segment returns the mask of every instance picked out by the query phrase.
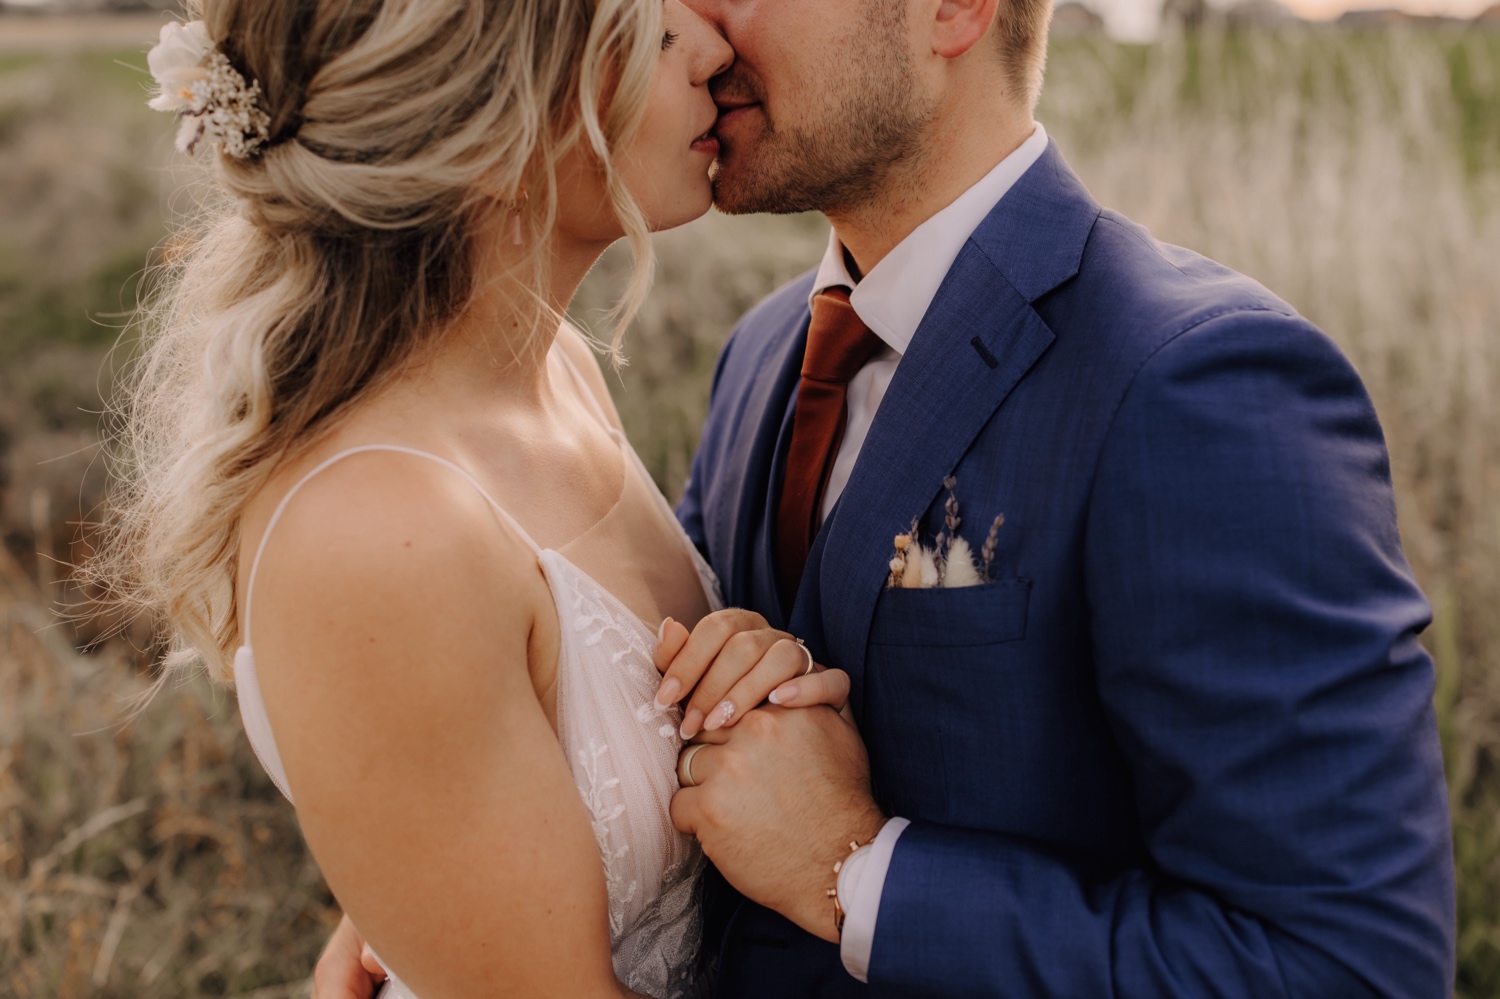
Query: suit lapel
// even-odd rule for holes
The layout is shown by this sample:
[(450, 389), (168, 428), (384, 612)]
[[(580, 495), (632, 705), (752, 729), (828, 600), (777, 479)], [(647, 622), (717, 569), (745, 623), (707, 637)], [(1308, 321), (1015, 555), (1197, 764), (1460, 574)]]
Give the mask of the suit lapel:
[(815, 584), (821, 590), (822, 622), (832, 664), (847, 669), (860, 687), (866, 642), (876, 602), (887, 577), (893, 538), (928, 508), (942, 488), (943, 481), (1009, 393), (1052, 342), (1054, 336), (1025, 300), (1000, 276), (983, 252), (972, 242), (965, 246), (897, 369), (834, 516), (828, 524), (819, 567), (802, 579), (803, 592)]
[(781, 329), (756, 368), (740, 424), (750, 432), (735, 434), (735, 450), (723, 471), (723, 515), (715, 519), (714, 529), (718, 536), (716, 550), (732, 552), (726, 596), (731, 604), (749, 607), (761, 612), (775, 627), (783, 627), (785, 617), (776, 589), (771, 544), (771, 520), (775, 504), (769, 498), (790, 417), (792, 398), (798, 378), (810, 314), (804, 305), (799, 317)]
[(824, 661), (850, 671), (856, 708), (861, 707), (864, 655), (875, 606), (887, 576), (893, 538), (929, 507), (942, 489), (941, 485), (1006, 398), (1055, 338), (1031, 304), (1078, 273), (1087, 241), (1101, 211), (1052, 144), (979, 226), (958, 256), (898, 366), (834, 516), (824, 528), (801, 585), (793, 621), (801, 625), (811, 611), (822, 627), (807, 629), (825, 640)]

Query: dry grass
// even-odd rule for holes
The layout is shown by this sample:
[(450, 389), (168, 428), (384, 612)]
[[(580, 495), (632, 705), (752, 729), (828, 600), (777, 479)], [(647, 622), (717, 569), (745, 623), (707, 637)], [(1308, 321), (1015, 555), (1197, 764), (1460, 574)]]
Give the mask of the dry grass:
[[(53, 575), (38, 549), (64, 558), (101, 485), (91, 457), (99, 369), (128, 280), (163, 231), (171, 129), (141, 106), (140, 74), (102, 57), (0, 56), (0, 381), (0, 526), (12, 555), (0, 563), (0, 994), (146, 996), (297, 995), (335, 911), (283, 805), (248, 752), (230, 698), (198, 684), (167, 692), (134, 727), (117, 730), (125, 698), (143, 688), (138, 655), (119, 642), (80, 656), (92, 633), (44, 629), (49, 601), (35, 585)], [(1351, 354), (1370, 387), (1388, 432), (1407, 550), (1438, 611), (1427, 641), (1439, 664), (1438, 714), (1447, 753), (1460, 875), (1460, 997), (1500, 997), (1500, 452), (1500, 58), (1500, 33), (1344, 34), (1311, 32), (1172, 39), (1148, 49), (1074, 38), (1055, 46), (1041, 117), (1097, 196), (1172, 241), (1190, 245), (1262, 280), (1328, 330)], [(634, 440), (669, 493), (685, 476), (715, 355), (735, 317), (768, 290), (816, 261), (827, 230), (816, 218), (709, 219), (660, 238), (660, 284), (632, 337), (617, 397)], [(579, 296), (581, 317), (605, 302), (621, 264), (609, 258)]]
[(97, 15), (60, 15), (38, 16), (12, 15), (0, 20), (0, 51), (30, 53), (38, 52), (69, 53), (85, 51), (109, 51), (124, 50), (155, 38), (162, 23), (170, 17), (181, 17), (180, 13), (164, 12), (148, 12), (101, 17)]
[(165, 692), (142, 725), (120, 726), (126, 699), (146, 686), (136, 663), (121, 644), (84, 658), (50, 621), (47, 602), (10, 556), (0, 553), (0, 994), (56, 999), (102, 995), (124, 997), (224, 995), (299, 996), (318, 947), (338, 917), (315, 865), (303, 847), (294, 818), (248, 753), (230, 697), (199, 683)]

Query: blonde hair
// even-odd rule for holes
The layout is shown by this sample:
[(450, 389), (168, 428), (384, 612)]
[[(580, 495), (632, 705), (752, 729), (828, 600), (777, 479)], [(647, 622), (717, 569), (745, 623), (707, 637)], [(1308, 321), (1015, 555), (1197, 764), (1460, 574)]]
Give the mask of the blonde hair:
[(237, 69), (262, 86), (271, 142), (259, 155), (241, 161), (216, 152), (217, 207), (205, 209), (167, 269), (166, 285), (141, 317), (143, 349), (117, 407), (118, 494), (100, 553), (84, 574), (130, 608), (158, 614), (171, 634), (161, 680), (200, 660), (222, 680), (240, 637), (235, 594), (242, 510), (278, 466), (305, 451), (350, 406), (389, 378), (463, 312), (473, 297), (478, 237), (506, 207), (495, 193), (525, 191), (531, 292), (541, 302), (546, 281), (547, 235), (556, 216), (556, 167), (581, 142), (598, 161), (609, 199), (636, 255), (636, 272), (616, 312), (614, 346), (649, 285), (652, 256), (646, 222), (611, 163), (640, 121), (659, 57), (662, 6), (659, 0), (194, 0), (193, 10)]

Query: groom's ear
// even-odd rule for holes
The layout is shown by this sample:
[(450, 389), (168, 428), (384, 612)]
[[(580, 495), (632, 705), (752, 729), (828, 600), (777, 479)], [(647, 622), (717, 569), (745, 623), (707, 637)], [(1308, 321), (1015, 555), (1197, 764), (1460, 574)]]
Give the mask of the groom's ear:
[(997, 16), (999, 0), (937, 0), (932, 22), (932, 50), (935, 55), (950, 59), (962, 57), (990, 33)]

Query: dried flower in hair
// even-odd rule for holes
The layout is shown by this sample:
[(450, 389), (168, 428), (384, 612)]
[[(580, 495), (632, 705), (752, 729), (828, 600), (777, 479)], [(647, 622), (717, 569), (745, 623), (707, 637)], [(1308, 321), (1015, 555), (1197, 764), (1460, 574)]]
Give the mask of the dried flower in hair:
[(194, 21), (186, 24), (171, 22), (164, 24), (160, 30), (158, 44), (151, 49), (147, 57), (149, 69), (159, 88), (157, 95), (148, 103), (151, 108), (161, 111), (184, 111), (194, 102), (194, 87), (208, 79), (207, 62), (215, 47), (203, 21)]
[(168, 23), (162, 27), (157, 45), (148, 54), (148, 65), (158, 86), (158, 94), (148, 103), (153, 109), (178, 113), (179, 127), (176, 143), (177, 150), (191, 155), (202, 141), (220, 144), (226, 154), (242, 160), (256, 154), (269, 140), (270, 118), (260, 106), (260, 82), (247, 82), (215, 44), (201, 20), (186, 24)]

